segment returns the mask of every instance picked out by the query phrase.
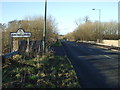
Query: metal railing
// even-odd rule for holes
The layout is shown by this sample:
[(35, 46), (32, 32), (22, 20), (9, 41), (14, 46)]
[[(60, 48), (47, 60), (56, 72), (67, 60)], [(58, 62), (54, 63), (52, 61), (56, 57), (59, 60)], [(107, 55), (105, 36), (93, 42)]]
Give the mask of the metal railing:
[(2, 55), (2, 59), (7, 59), (20, 53), (17, 51), (13, 51), (15, 52), (12, 52)]

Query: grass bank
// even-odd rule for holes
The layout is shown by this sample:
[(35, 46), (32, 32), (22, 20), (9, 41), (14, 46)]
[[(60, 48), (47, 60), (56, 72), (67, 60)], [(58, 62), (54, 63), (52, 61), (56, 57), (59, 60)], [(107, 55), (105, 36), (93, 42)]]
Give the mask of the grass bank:
[(51, 46), (57, 47), (62, 46), (62, 45), (59, 39)]
[(38, 57), (26, 60), (21, 58), (22, 57), (18, 55), (8, 64), (3, 66), (2, 75), (3, 73), (2, 82), (2, 87), (5, 88), (65, 88), (63, 87), (70, 88), (78, 88), (80, 87), (78, 81), (76, 74), (73, 67), (67, 58), (68, 57), (65, 57), (49, 55), (42, 57)]

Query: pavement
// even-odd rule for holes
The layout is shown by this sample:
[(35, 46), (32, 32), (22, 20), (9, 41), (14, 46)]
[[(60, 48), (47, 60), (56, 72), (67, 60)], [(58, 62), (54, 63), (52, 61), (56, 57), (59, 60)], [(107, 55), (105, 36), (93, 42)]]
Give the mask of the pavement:
[(120, 45), (119, 47), (106, 44), (102, 43), (97, 43), (93, 41), (78, 41), (78, 43), (83, 43), (95, 45), (101, 48), (109, 49), (113, 51), (117, 51), (120, 52)]
[(120, 84), (118, 82), (118, 60), (120, 60), (118, 56), (120, 53), (116, 51), (112, 51), (107, 49), (97, 47), (96, 45), (85, 44), (83, 43), (79, 43), (68, 41), (62, 41), (63, 47), (59, 48), (57, 48), (53, 49), (57, 52), (56, 55), (66, 55), (70, 60), (74, 67), (78, 77), (79, 81), (80, 84), (82, 88), (116, 88), (120, 87)]

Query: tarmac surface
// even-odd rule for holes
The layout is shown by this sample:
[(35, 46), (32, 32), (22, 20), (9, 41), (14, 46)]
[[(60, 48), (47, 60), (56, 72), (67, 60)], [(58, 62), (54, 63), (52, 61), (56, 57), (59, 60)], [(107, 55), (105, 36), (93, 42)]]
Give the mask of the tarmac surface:
[(86, 44), (82, 43), (78, 43), (69, 41), (62, 41), (63, 46), (59, 47), (54, 47), (55, 55), (63, 56), (67, 56), (73, 65), (78, 77), (79, 81), (80, 84), (82, 88), (116, 88), (120, 87), (120, 84), (118, 82), (118, 70), (119, 66), (118, 64), (118, 60), (120, 60), (119, 55), (120, 53), (116, 51), (113, 51), (102, 48), (100, 48), (95, 45)]

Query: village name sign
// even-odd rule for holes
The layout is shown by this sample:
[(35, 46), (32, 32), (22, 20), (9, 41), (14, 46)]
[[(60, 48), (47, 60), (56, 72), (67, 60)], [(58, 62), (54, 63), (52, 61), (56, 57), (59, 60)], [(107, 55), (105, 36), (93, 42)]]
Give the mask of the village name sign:
[(15, 34), (15, 32), (11, 32), (10, 35), (12, 37), (31, 37), (31, 33), (29, 32), (24, 32), (24, 29), (20, 28), (19, 28)]

